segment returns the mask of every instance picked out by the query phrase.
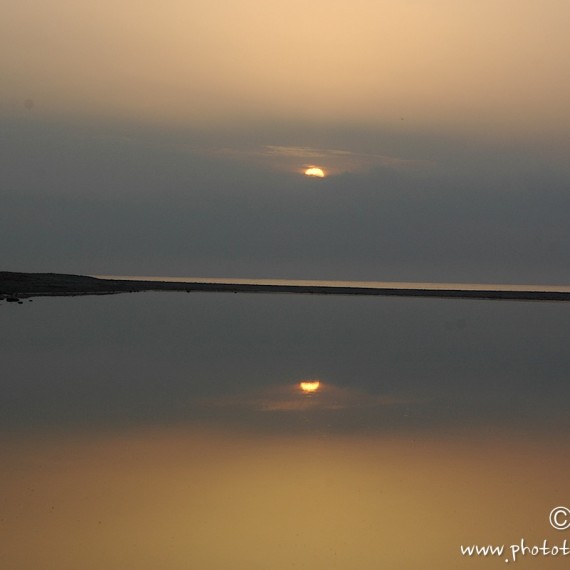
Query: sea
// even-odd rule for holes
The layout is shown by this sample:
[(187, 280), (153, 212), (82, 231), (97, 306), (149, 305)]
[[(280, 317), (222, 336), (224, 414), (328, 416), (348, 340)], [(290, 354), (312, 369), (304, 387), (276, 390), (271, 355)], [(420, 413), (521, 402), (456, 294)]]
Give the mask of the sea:
[(570, 416), (570, 303), (551, 302), (200, 292), (148, 292), (74, 297), (43, 297), (0, 306), (0, 387), (0, 555), (4, 569), (119, 570), (402, 569), (484, 567), (514, 563), (523, 568), (563, 567), (570, 558), (562, 549), (570, 534), (570, 495), (568, 491)]

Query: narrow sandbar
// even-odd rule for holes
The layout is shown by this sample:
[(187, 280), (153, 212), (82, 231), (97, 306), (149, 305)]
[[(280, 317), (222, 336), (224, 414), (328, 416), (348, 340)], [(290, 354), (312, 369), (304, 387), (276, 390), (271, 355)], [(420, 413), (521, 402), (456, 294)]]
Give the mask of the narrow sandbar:
[(98, 295), (150, 291), (261, 293), (379, 296), (517, 300), (552, 301), (570, 301), (570, 286), (543, 286), (422, 283), (401, 283), (265, 280), (224, 279), (192, 278), (188, 280), (161, 281), (156, 278), (149, 280), (134, 278), (100, 278), (88, 276), (50, 273), (34, 273), (0, 272), (0, 295), (2, 299), (9, 300), (45, 296), (61, 296)]

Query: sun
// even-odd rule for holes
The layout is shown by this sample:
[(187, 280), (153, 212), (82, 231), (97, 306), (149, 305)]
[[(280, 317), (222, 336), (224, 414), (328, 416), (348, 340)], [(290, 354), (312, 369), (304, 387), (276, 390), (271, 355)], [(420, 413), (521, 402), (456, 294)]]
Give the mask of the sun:
[(307, 168), (304, 172), (305, 176), (312, 177), (320, 178), (324, 178), (326, 175), (324, 170), (320, 168), (315, 166), (312, 166)]
[(315, 392), (319, 390), (320, 386), (320, 381), (303, 381), (299, 383), (299, 386), (302, 392), (306, 394), (310, 394)]

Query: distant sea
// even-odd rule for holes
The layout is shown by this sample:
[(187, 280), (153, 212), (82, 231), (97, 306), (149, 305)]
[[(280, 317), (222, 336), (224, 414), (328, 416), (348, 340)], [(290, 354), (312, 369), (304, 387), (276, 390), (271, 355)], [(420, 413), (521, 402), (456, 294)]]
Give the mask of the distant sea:
[(522, 291), (545, 292), (561, 292), (570, 293), (570, 285), (513, 284), (450, 283), (414, 282), (351, 281), (313, 280), (236, 278), (175, 277), (171, 276), (128, 276), (106, 275), (93, 275), (93, 277), (105, 279), (166, 282), (181, 282), (223, 284), (256, 285), (305, 286), (334, 287), (359, 288), (398, 289), (406, 290), (410, 289), (433, 290), (484, 291)]

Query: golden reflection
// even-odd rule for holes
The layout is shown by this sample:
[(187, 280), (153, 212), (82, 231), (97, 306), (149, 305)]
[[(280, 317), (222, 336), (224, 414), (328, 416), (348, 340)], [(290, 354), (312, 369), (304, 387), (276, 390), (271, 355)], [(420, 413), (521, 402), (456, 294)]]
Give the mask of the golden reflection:
[[(515, 545), (524, 536), (528, 544), (561, 544), (560, 532), (551, 528), (547, 517), (553, 506), (564, 505), (570, 461), (565, 438), (528, 440), (511, 436), (463, 433), (459, 436), (391, 434), (293, 436), (283, 433), (268, 437), (234, 430), (209, 430), (197, 427), (161, 428), (147, 426), (141, 429), (99, 433), (71, 432), (0, 436), (2, 463), (0, 467), (2, 556), (3, 568), (57, 570), (63, 567), (90, 570), (131, 568), (156, 570), (158, 558), (171, 570), (270, 567), (275, 570), (305, 567), (328, 569), (355, 568), (388, 568), (412, 569), (429, 567), (454, 570), (460, 566), (459, 544), (498, 542)], [(561, 568), (560, 556), (547, 560), (540, 567)], [(537, 559), (526, 557), (521, 567), (536, 567)], [(323, 484), (308, 485), (306, 481), (327, 481)]]
[(320, 381), (303, 381), (299, 383), (300, 390), (301, 389), (303, 393), (309, 394), (318, 391), (321, 385)]

